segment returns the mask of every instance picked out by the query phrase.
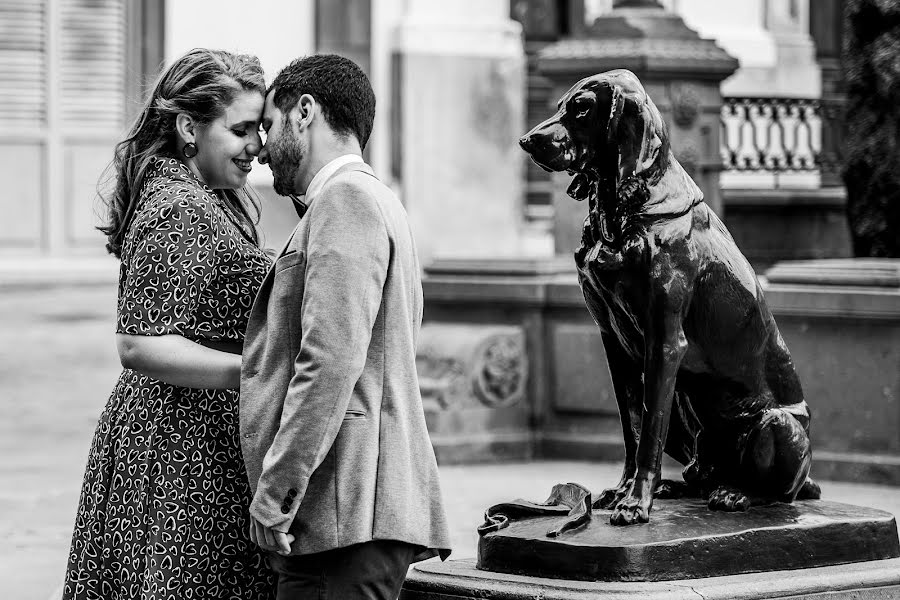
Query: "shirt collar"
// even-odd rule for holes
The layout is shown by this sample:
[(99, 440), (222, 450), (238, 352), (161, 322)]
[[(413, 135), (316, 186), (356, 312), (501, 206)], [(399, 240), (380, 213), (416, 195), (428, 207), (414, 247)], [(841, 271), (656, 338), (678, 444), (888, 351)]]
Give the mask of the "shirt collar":
[(305, 195), (300, 197), (299, 200), (307, 209), (318, 193), (320, 193), (325, 184), (339, 169), (348, 164), (359, 163), (364, 163), (363, 159), (359, 156), (354, 154), (345, 154), (330, 161), (319, 170), (313, 178), (308, 187)]

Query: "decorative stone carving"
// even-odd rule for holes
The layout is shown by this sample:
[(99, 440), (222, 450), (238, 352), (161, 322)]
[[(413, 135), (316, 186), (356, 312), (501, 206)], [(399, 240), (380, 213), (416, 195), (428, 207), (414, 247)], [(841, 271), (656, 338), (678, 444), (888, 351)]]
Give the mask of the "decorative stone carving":
[(528, 373), (528, 361), (525, 349), (524, 333), (521, 327), (515, 326), (470, 324), (426, 323), (421, 330), (417, 360), (420, 387), (427, 410), (461, 409), (480, 406), (503, 407), (515, 404), (524, 397)]
[(527, 361), (521, 337), (504, 336), (498, 337), (487, 346), (481, 359), (481, 366), (474, 381), (477, 396), (486, 406), (500, 406), (514, 403), (521, 398), (527, 374), (526, 365)]
[(694, 124), (699, 114), (701, 101), (696, 89), (691, 84), (680, 84), (675, 86), (672, 96), (672, 114), (675, 124), (683, 128), (689, 128)]

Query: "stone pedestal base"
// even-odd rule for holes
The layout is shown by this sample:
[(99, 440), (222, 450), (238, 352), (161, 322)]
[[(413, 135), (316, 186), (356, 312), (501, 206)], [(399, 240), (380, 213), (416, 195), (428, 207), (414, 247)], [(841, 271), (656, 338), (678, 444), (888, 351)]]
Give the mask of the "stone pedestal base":
[[(886, 600), (900, 598), (900, 558), (827, 567), (664, 582), (579, 582), (492, 573), (475, 569), (474, 560), (453, 560), (443, 563), (430, 561), (416, 566), (411, 570), (400, 594), (400, 600), (462, 600), (466, 599), (521, 600), (657, 600), (758, 600), (766, 599), (795, 600)], [(743, 560), (738, 554), (734, 561)]]
[(754, 507), (744, 513), (710, 512), (700, 500), (656, 500), (649, 524), (614, 528), (608, 523), (609, 511), (597, 510), (585, 527), (549, 539), (545, 533), (568, 518), (564, 515), (530, 516), (511, 520), (508, 527), (484, 535), (479, 542), (477, 567), (473, 561), (432, 562), (419, 565), (409, 573), (400, 597), (405, 600), (520, 599), (660, 599), (749, 600), (775, 598), (805, 599), (900, 599), (900, 545), (894, 516), (884, 511), (826, 501), (803, 501)]
[(489, 571), (536, 576), (595, 581), (663, 581), (815, 567), (900, 557), (900, 546), (895, 519), (890, 513), (869, 508), (819, 500), (798, 501), (753, 507), (747, 512), (713, 512), (699, 499), (656, 499), (649, 523), (626, 527), (609, 525), (610, 510), (594, 510), (592, 520), (580, 529), (549, 538), (546, 533), (568, 521), (568, 516), (533, 516), (510, 521), (509, 526), (480, 537), (478, 549), (478, 568)]

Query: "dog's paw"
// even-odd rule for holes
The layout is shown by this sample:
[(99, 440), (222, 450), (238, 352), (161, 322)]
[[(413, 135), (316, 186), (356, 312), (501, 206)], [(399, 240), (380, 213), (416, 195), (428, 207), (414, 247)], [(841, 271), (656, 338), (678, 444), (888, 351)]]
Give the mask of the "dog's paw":
[(821, 488), (816, 482), (809, 477), (807, 477), (805, 482), (801, 487), (796, 497), (797, 500), (814, 499), (821, 499)]
[(751, 498), (739, 490), (729, 486), (720, 486), (709, 495), (708, 504), (708, 509), (730, 512), (742, 512), (748, 510), (751, 505)]
[(652, 501), (648, 502), (643, 499), (629, 495), (620, 501), (614, 509), (610, 517), (610, 524), (618, 526), (624, 526), (642, 523), (647, 523), (649, 520), (650, 507)]

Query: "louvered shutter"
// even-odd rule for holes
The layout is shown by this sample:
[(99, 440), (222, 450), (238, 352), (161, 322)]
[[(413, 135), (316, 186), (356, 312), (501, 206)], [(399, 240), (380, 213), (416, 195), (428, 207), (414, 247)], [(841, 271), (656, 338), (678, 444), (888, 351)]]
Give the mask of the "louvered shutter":
[(47, 0), (0, 0), (0, 127), (27, 130), (38, 130), (46, 121), (47, 102), (46, 85), (47, 78), (46, 33)]
[(122, 128), (125, 109), (125, 82), (124, 77), (126, 17), (123, 0), (59, 0), (60, 22), (59, 74), (60, 118), (64, 127), (94, 127), (101, 130), (118, 132)]

